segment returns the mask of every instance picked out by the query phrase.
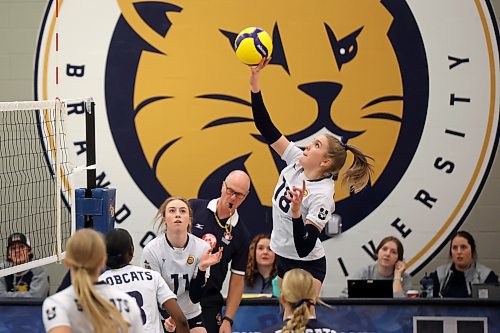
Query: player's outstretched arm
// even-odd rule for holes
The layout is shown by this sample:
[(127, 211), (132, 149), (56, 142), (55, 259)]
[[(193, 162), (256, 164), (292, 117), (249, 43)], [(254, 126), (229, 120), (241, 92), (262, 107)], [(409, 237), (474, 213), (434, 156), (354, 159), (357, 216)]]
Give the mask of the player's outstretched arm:
[(259, 77), (260, 79), (260, 72), (269, 62), (272, 58), (264, 59), (256, 66), (250, 66), (251, 71), (250, 82), (252, 94), (252, 109), (255, 125), (264, 138), (281, 157), (289, 143), (288, 139), (282, 135), (280, 131), (274, 125), (264, 104), (260, 90)]
[(188, 322), (184, 314), (178, 304), (175, 298), (171, 298), (163, 303), (162, 308), (167, 311), (173, 320), (175, 324), (174, 326), (175, 332), (182, 333), (189, 333), (189, 327)]

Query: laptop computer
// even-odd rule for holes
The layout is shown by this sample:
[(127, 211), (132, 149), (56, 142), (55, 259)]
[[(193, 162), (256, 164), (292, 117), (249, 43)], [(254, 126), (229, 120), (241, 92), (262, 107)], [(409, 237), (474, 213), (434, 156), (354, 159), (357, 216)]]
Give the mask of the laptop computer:
[(485, 299), (500, 299), (500, 285), (498, 284), (473, 284), (471, 285), (472, 293), (472, 297), (474, 298)]
[(393, 283), (392, 279), (390, 280), (354, 280), (350, 279), (352, 280), (347, 280), (348, 296), (350, 298), (393, 298)]

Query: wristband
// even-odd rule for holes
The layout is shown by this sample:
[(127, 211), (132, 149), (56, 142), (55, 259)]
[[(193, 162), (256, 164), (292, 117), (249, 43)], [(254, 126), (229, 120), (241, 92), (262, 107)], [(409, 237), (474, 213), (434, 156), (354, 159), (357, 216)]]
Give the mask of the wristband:
[(222, 319), (223, 322), (225, 320), (228, 321), (230, 324), (231, 327), (233, 325), (233, 321), (230, 317), (226, 316), (225, 315)]

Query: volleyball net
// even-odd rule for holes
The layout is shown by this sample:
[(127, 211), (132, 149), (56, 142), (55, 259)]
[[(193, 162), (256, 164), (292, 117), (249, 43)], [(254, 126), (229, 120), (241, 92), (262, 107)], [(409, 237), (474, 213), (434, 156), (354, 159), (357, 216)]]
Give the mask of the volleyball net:
[[(74, 163), (70, 160), (72, 155), (68, 150), (68, 138), (65, 120), (67, 112), (66, 108), (68, 101), (54, 100), (50, 101), (18, 102), (0, 102), (0, 259), (3, 263), (0, 267), (0, 277), (62, 260), (64, 256), (63, 250), (75, 227), (72, 208), (74, 200), (72, 181)], [(27, 237), (20, 242), (30, 245), (32, 260), (25, 264), (14, 265), (12, 258), (15, 247), (8, 248), (9, 242), (14, 243), (18, 238), (8, 238), (15, 233), (21, 233)], [(91, 98), (80, 99), (82, 108), (89, 109), (93, 103)]]

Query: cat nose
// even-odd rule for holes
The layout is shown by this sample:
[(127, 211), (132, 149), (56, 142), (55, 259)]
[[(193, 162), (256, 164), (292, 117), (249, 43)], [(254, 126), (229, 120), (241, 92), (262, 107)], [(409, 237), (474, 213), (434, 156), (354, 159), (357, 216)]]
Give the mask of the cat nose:
[(306, 94), (310, 96), (315, 99), (318, 104), (320, 114), (325, 112), (329, 113), (333, 102), (339, 94), (342, 88), (342, 85), (334, 82), (328, 82), (312, 82), (299, 85), (298, 88)]

